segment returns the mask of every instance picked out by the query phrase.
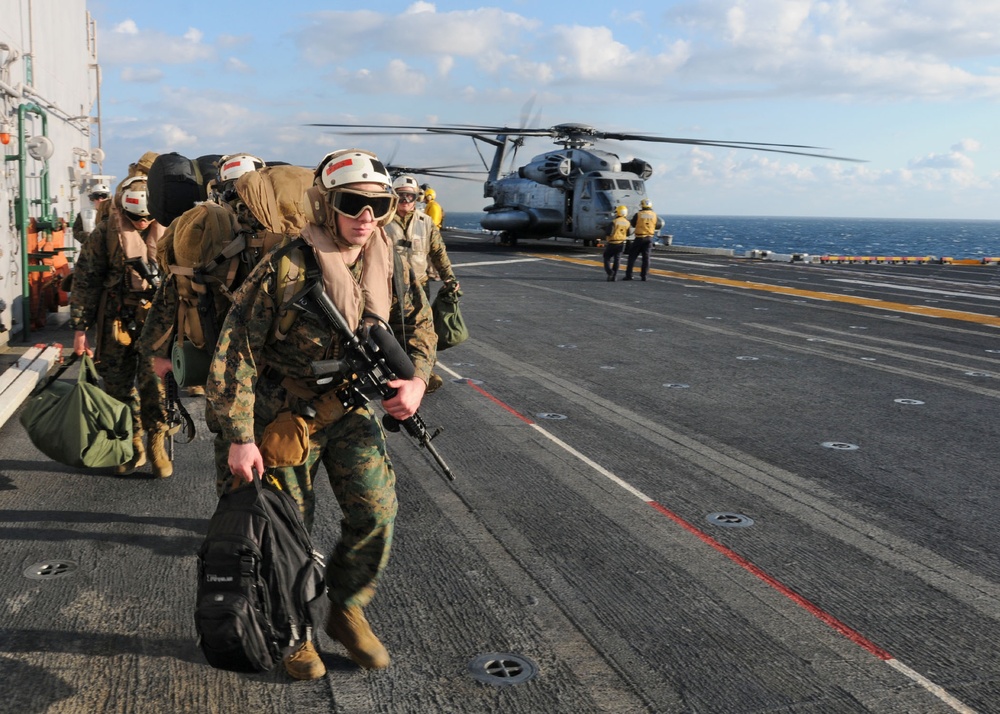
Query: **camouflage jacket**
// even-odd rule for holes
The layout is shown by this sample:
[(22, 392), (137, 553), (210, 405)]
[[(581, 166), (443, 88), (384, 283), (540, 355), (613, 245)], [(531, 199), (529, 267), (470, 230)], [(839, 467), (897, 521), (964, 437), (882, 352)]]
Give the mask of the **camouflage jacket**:
[[(151, 306), (144, 322), (140, 336), (136, 345), (137, 350), (142, 354), (149, 357), (157, 357), (170, 358), (173, 341), (172, 336), (176, 323), (176, 318), (178, 307), (178, 300), (175, 282), (167, 276), (160, 283), (153, 297)], [(223, 316), (218, 316), (220, 324)]]
[[(119, 299), (119, 285), (130, 270), (126, 267), (124, 254), (117, 246), (117, 230), (110, 217), (98, 224), (83, 245), (76, 260), (70, 303), (70, 313), (69, 328), (76, 330), (87, 330), (96, 323), (102, 299), (107, 300), (108, 310), (117, 311), (118, 306), (112, 298)], [(143, 237), (148, 233), (148, 229), (142, 233)]]
[[(231, 443), (252, 443), (254, 439), (254, 404), (258, 378), (280, 381), (286, 377), (308, 384), (318, 394), (335, 387), (338, 380), (326, 385), (315, 385), (310, 365), (315, 361), (342, 357), (342, 346), (333, 329), (322, 317), (306, 311), (300, 311), (283, 341), (273, 338), (282, 307), (278, 299), (283, 289), (278, 284), (278, 263), (275, 249), (262, 259), (235, 293), (232, 306), (224, 320), (206, 384), (206, 408), (211, 410), (220, 426), (222, 437)], [(430, 307), (419, 291), (412, 286), (405, 290), (402, 311), (394, 303), (390, 318), (392, 324), (407, 327), (406, 348), (416, 368), (416, 375), (427, 382), (435, 358), (437, 341)], [(352, 269), (357, 279), (361, 267)]]

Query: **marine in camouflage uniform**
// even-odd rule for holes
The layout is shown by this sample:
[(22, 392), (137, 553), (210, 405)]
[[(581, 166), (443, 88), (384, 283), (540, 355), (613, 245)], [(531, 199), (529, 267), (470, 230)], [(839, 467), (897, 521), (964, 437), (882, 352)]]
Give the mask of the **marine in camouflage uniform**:
[[(143, 439), (148, 432), (154, 457), (154, 474), (163, 477), (172, 475), (172, 467), (163, 448), (163, 440), (167, 427), (164, 405), (165, 395), (162, 381), (154, 374), (150, 360), (138, 351), (136, 343), (145, 309), (153, 293), (153, 287), (132, 268), (126, 265), (126, 250), (119, 225), (125, 222), (130, 233), (137, 229), (116, 204), (97, 226), (83, 246), (77, 260), (71, 294), (69, 327), (77, 331), (73, 350), (79, 355), (90, 348), (85, 334), (92, 326), (96, 332), (95, 360), (99, 366), (106, 392), (129, 406), (132, 414), (134, 455), (131, 461), (118, 467), (117, 473), (129, 473), (146, 461)], [(155, 243), (163, 229), (154, 221), (140, 223), (138, 255), (149, 266), (155, 265)], [(120, 188), (114, 200), (121, 201)], [(133, 244), (128, 251), (138, 252)]]
[[(394, 190), (399, 199), (392, 221), (386, 225), (386, 232), (392, 239), (397, 252), (406, 257), (415, 275), (416, 282), (427, 294), (430, 301), (429, 282), (432, 273), (444, 282), (446, 289), (457, 292), (460, 288), (438, 227), (430, 216), (415, 207), (419, 191), (418, 184), (412, 176), (404, 175), (396, 178), (393, 184)], [(443, 380), (438, 375), (431, 373), (427, 393), (432, 393), (442, 386)]]
[[(417, 281), (425, 291), (429, 290), (429, 270), (433, 268), (446, 284), (459, 284), (457, 280), (440, 231), (429, 216), (418, 209), (406, 210), (406, 206), (416, 206), (412, 202), (408, 204), (401, 203), (394, 218), (386, 227), (386, 231), (393, 239), (397, 251), (406, 256), (415, 273)], [(415, 202), (416, 192), (396, 188), (397, 195), (412, 193)]]
[[(173, 368), (171, 357), (178, 327), (181, 302), (172, 264), (176, 259), (173, 246), (176, 228), (198, 223), (202, 226), (212, 225), (211, 221), (198, 221), (206, 211), (220, 209), (233, 215), (233, 235), (228, 237), (227, 243), (237, 237), (235, 231), (242, 231), (249, 237), (247, 247), (235, 256), (236, 263), (232, 286), (238, 286), (262, 251), (263, 239), (257, 240), (258, 232), (263, 236), (264, 227), (255, 217), (236, 190), (237, 179), (244, 174), (263, 168), (264, 161), (244, 154), (232, 154), (222, 158), (208, 202), (194, 206), (173, 222), (159, 245), (158, 256), (160, 272), (164, 276), (157, 289), (139, 339), (138, 347), (141, 353), (150, 356), (157, 375), (164, 379)], [(219, 494), (229, 474), (227, 463), (230, 442), (220, 435), (221, 430), (211, 410), (205, 409), (206, 425), (215, 436), (213, 443)], [(214, 328), (217, 335), (225, 318), (226, 311), (216, 310)], [(229, 293), (228, 287), (220, 288), (218, 283), (210, 279), (205, 283), (209, 290)], [(187, 387), (188, 395), (205, 394), (202, 387)], [(220, 261), (225, 272), (229, 270), (228, 262)], [(209, 241), (204, 234), (196, 234), (199, 240)], [(215, 300), (216, 308), (225, 301)], [(226, 221), (216, 221), (213, 225), (220, 225)], [(239, 212), (233, 204), (241, 206)], [(231, 157), (237, 160), (226, 163)]]
[[(239, 447), (261, 444), (266, 429), (284, 409), (304, 416), (323, 403), (344, 385), (348, 375), (335, 376), (330, 383), (317, 384), (311, 369), (315, 361), (341, 358), (343, 346), (333, 327), (321, 316), (283, 304), (282, 261), (279, 248), (264, 257), (238, 289), (222, 327), (206, 385), (206, 406), (213, 411), (223, 437), (230, 442), (229, 465), (236, 477), (247, 478), (250, 467), (243, 455), (260, 451)], [(308, 529), (313, 527), (315, 505), (313, 485), (321, 463), (325, 468), (342, 513), (340, 539), (327, 560), (328, 595), (332, 603), (326, 631), (344, 644), (352, 658), (366, 669), (388, 667), (389, 656), (370, 630), (361, 609), (370, 602), (389, 557), (397, 508), (394, 470), (388, 456), (383, 429), (370, 406), (353, 407), (332, 423), (315, 422), (308, 438), (308, 456), (300, 466), (268, 467), (267, 472), (298, 502)], [(365, 289), (358, 312), (353, 315), (337, 304), (346, 319), (358, 322), (363, 311), (382, 305), (387, 315), (393, 296), (389, 281), (368, 280), (378, 265), (392, 266), (391, 244), (374, 222), (388, 217), (382, 210), (394, 202), (385, 168), (369, 153), (352, 150), (329, 155), (317, 169), (317, 187), (330, 207), (336, 204), (332, 194), (342, 192), (361, 201), (374, 201), (374, 205), (335, 214), (303, 231), (307, 237), (323, 230), (334, 230), (333, 261), (350, 272), (337, 274)], [(399, 318), (408, 325), (407, 350), (417, 369), (414, 379), (389, 383), (400, 391), (396, 397), (382, 402), (387, 412), (402, 419), (412, 415), (420, 402), (437, 348), (430, 306), (406, 290)], [(351, 226), (363, 226), (364, 235), (348, 233)], [(369, 193), (362, 196), (347, 189), (357, 185)], [(331, 289), (324, 264), (323, 279), (328, 295)], [(297, 316), (289, 326), (285, 319), (290, 310)], [(375, 174), (379, 181), (355, 178)], [(322, 263), (322, 249), (313, 251)], [(350, 166), (365, 165), (365, 173)], [(295, 250), (314, 250), (307, 246)]]

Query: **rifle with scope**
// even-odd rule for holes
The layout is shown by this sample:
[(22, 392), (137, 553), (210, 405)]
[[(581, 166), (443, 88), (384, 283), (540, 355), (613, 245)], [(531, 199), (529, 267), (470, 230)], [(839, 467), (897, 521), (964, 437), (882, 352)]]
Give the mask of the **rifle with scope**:
[[(339, 373), (349, 375), (349, 384), (338, 396), (345, 408), (363, 405), (372, 399), (390, 399), (398, 391), (387, 383), (395, 379), (411, 379), (414, 375), (414, 366), (390, 330), (379, 323), (371, 325), (364, 340), (352, 331), (346, 320), (326, 293), (320, 279), (313, 278), (291, 301), (297, 308), (317, 313), (327, 320), (341, 339), (345, 353), (343, 359), (321, 360), (312, 363), (313, 375), (319, 378)], [(450, 482), (456, 477), (431, 442), (440, 432), (440, 427), (430, 434), (419, 412), (404, 420), (398, 420), (386, 413), (382, 419), (383, 426), (389, 431), (398, 432), (401, 426), (428, 451)]]

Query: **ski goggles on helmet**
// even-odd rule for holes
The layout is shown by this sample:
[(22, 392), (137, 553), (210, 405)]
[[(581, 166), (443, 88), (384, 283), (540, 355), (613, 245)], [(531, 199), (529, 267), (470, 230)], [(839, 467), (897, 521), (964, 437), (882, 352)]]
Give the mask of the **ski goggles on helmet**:
[(375, 221), (380, 221), (388, 217), (394, 212), (396, 203), (396, 195), (382, 191), (373, 192), (357, 190), (348, 188), (341, 188), (330, 191), (327, 195), (328, 204), (334, 211), (349, 218), (358, 219), (366, 209), (370, 210)]

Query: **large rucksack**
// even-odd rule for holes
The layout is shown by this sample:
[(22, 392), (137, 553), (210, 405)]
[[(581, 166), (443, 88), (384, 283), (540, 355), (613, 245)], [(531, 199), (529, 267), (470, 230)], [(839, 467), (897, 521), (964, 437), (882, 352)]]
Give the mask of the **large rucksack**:
[(209, 523), (208, 532), (198, 554), (197, 602), (194, 617), (200, 646), (209, 664), (215, 668), (244, 672), (266, 672), (281, 661), (286, 653), (309, 637), (307, 631), (318, 618), (316, 608), (325, 591), (322, 556), (314, 550), (294, 499), (254, 476), (253, 484), (223, 494)]
[(175, 282), (178, 301), (174, 347), (172, 351), (175, 375), (180, 386), (204, 384), (208, 358), (214, 348), (218, 330), (231, 302), (231, 294), (265, 253), (288, 236), (296, 236), (305, 225), (304, 204), (305, 191), (313, 182), (313, 170), (289, 165), (275, 165), (245, 174), (236, 181), (236, 189), (241, 201), (263, 228), (255, 231), (245, 225), (230, 207), (211, 203), (199, 203), (176, 219), (158, 246), (159, 263)]

